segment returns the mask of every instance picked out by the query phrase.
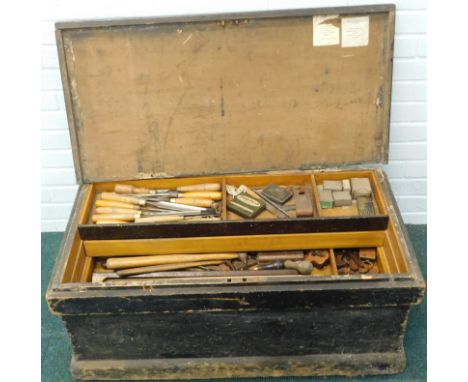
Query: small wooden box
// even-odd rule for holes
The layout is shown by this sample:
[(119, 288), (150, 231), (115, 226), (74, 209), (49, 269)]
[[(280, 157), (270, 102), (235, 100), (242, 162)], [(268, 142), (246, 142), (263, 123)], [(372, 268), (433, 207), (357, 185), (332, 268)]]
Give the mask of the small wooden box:
[[(406, 364), (403, 341), (410, 306), (419, 303), (426, 287), (385, 174), (379, 168), (347, 168), (348, 164), (387, 162), (395, 10), (393, 5), (366, 6), (198, 16), (57, 23), (56, 35), (76, 172), (80, 187), (46, 296), (51, 311), (61, 316), (70, 335), (73, 352), (71, 371), (77, 379), (182, 379), (234, 377), (389, 374), (401, 372)], [(90, 282), (97, 258), (109, 256), (217, 252), (295, 250), (329, 249), (331, 264), (308, 275), (204, 277), (194, 278), (124, 279), (96, 283)], [(165, 188), (206, 182), (220, 182), (223, 194), (221, 221), (203, 222), (120, 224), (101, 226), (90, 224), (94, 200), (120, 183), (153, 188)], [(227, 211), (226, 185), (266, 186), (271, 183), (311, 187), (315, 213), (314, 217), (279, 219), (265, 213), (253, 220), (242, 220)], [(316, 188), (326, 180), (339, 180), (362, 176), (371, 182), (375, 215), (365, 218), (341, 209), (321, 210)], [(335, 259), (336, 249), (376, 247), (379, 273), (360, 275), (339, 275)]]

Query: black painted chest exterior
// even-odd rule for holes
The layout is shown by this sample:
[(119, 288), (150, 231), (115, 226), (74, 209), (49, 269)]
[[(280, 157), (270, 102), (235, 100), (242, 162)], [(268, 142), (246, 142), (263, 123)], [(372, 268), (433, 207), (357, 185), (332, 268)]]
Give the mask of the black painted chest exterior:
[[(96, 190), (105, 190), (112, 182), (125, 180), (146, 186), (155, 182), (171, 182), (195, 174), (216, 177), (234, 173), (252, 173), (263, 168), (265, 176), (294, 176), (318, 178), (341, 172), (326, 166), (387, 161), (394, 13), (393, 5), (172, 18), (58, 23), (57, 38), (77, 175), (81, 184), (46, 297), (51, 310), (62, 317), (71, 339), (73, 354), (71, 372), (77, 379), (177, 379), (282, 376), (391, 374), (402, 371), (406, 362), (403, 343), (410, 306), (420, 302), (426, 287), (385, 173), (375, 169), (341, 169), (368, 173), (378, 190), (381, 215), (371, 219), (338, 219), (323, 217), (302, 220), (242, 224), (196, 225), (193, 231), (179, 225), (92, 228), (89, 222), (89, 205)], [(240, 277), (100, 283), (89, 282), (95, 260), (109, 248), (152, 239), (155, 249), (164, 247), (173, 253), (183, 245), (231, 248), (229, 238), (248, 249), (279, 249), (299, 249), (303, 243), (327, 243), (329, 248), (342, 248), (348, 245), (382, 247), (385, 254), (384, 272), (374, 275), (345, 276), (335, 273), (318, 277)], [(244, 70), (245, 82), (238, 80), (236, 72), (226, 67), (229, 76), (197, 93), (201, 85), (196, 68), (215, 68), (216, 56), (236, 58), (243, 42), (254, 41), (245, 59), (260, 60), (268, 54), (279, 54), (271, 63), (302, 73), (305, 60), (293, 57), (287, 63), (279, 50), (287, 48), (288, 37), (311, 31), (307, 41), (312, 44), (313, 17), (323, 15), (370, 16), (370, 45), (383, 73), (368, 71), (369, 84), (359, 85), (359, 68), (375, 67), (374, 62), (355, 47), (348, 51), (335, 47), (322, 51), (326, 69), (320, 76), (304, 79), (316, 82), (316, 88), (300, 87), (300, 79), (289, 87), (283, 75), (278, 75), (282, 89), (251, 90), (255, 96), (243, 105), (241, 96), (249, 93), (249, 81), (275, 81), (254, 66), (251, 72)], [(174, 60), (184, 56), (186, 45), (197, 42), (190, 52), (194, 69), (188, 74), (181, 69), (175, 83), (167, 82), (162, 90), (147, 86), (164, 79), (165, 71), (153, 73), (144, 58), (164, 57)], [(302, 100), (320, 106), (311, 114), (319, 122), (322, 114), (337, 122), (334, 133), (326, 123), (312, 127), (311, 137), (300, 139), (308, 130), (299, 126), (296, 130), (287, 123), (313, 124), (304, 110), (294, 113)], [(252, 126), (274, 124), (281, 118), (277, 140), (268, 142), (268, 128), (261, 137), (251, 134)], [(164, 44), (152, 50), (151, 44), (181, 35), (180, 47), (164, 56)], [(355, 80), (343, 83), (340, 75), (348, 76), (344, 61), (347, 53), (358, 56), (349, 70), (357, 72)], [(259, 150), (250, 159), (234, 157), (235, 152), (253, 152), (249, 141), (242, 146), (243, 138), (258, 140)], [(202, 134), (217, 145), (205, 147), (206, 155), (196, 145)], [(138, 105), (121, 97), (126, 86), (132, 86)], [(349, 141), (365, 141), (367, 146), (342, 153)], [(125, 106), (124, 122), (106, 120)], [(291, 138), (297, 143), (297, 157), (286, 152)], [(107, 72), (95, 66), (107, 61), (118, 60)], [(230, 130), (243, 120), (246, 127), (235, 134)], [(229, 137), (235, 140), (236, 151), (222, 141)], [(112, 81), (116, 93), (100, 91)], [(160, 110), (151, 103), (159, 98), (166, 109)], [(341, 136), (350, 128), (359, 139)], [(257, 97), (271, 94), (271, 100), (262, 104)], [(144, 120), (138, 116), (156, 116), (160, 113), (164, 118)], [(323, 142), (319, 136), (327, 131), (331, 139)], [(319, 101), (308, 93), (324, 92)], [(160, 124), (166, 117), (168, 128), (162, 132)], [(170, 151), (156, 155), (153, 150), (166, 148)], [(220, 126), (227, 126), (231, 132), (219, 133)], [(136, 48), (150, 49), (147, 57)], [(206, 131), (195, 132), (196, 126), (206, 126)], [(186, 63), (174, 61), (175, 67), (185, 67)], [(118, 146), (126, 155), (112, 153)], [(374, 90), (364, 97), (366, 85)], [(356, 112), (366, 116), (353, 121)], [(263, 55), (255, 56), (255, 50), (262, 49)], [(215, 76), (206, 74), (208, 84)], [(222, 95), (214, 100), (210, 92)], [(339, 122), (349, 116), (348, 125)], [(353, 92), (362, 95), (348, 99)], [(186, 154), (173, 154), (176, 148)], [(240, 45), (228, 45), (237, 39)], [(256, 37), (263, 45), (255, 46)], [(122, 57), (124, 45), (129, 49)], [(130, 136), (126, 128), (135, 129)], [(271, 153), (261, 151), (270, 146)], [(104, 48), (110, 43), (115, 50)], [(319, 150), (330, 151), (321, 156)], [(264, 115), (270, 111), (272, 120)]]

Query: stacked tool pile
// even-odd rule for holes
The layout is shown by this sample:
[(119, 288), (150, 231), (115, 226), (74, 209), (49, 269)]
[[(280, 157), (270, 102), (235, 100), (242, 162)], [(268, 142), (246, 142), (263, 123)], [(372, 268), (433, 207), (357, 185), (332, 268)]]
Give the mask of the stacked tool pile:
[(252, 276), (312, 275), (314, 267), (322, 268), (328, 264), (330, 260), (329, 251), (312, 250), (314, 251), (273, 251), (269, 252), (181, 254), (147, 256), (113, 257), (98, 260), (95, 265), (92, 279), (94, 283), (117, 279), (166, 278), (195, 277)]
[(379, 268), (377, 262), (377, 254), (375, 248), (363, 248), (359, 249), (335, 249), (335, 255), (338, 272), (340, 275), (374, 273), (379, 273)]
[(241, 185), (237, 187), (233, 185), (227, 185), (226, 189), (229, 196), (229, 200), (227, 204), (227, 209), (238, 217), (250, 219), (256, 218), (265, 210), (275, 217), (280, 218), (303, 217), (310, 217), (314, 216), (313, 200), (310, 187), (304, 186), (295, 186), (285, 187), (275, 184), (270, 184), (265, 187), (252, 189), (245, 185)]
[(317, 190), (321, 209), (329, 209), (341, 207), (352, 207), (355, 203), (357, 206), (357, 214), (361, 216), (371, 216), (375, 214), (372, 196), (372, 188), (368, 178), (350, 178), (352, 179), (334, 180), (324, 180), (323, 183), (317, 186)]

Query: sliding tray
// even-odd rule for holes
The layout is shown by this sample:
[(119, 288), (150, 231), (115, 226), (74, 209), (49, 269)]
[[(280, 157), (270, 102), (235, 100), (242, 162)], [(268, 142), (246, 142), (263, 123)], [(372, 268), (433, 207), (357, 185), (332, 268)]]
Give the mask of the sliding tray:
[[(180, 185), (185, 185), (214, 182), (222, 184), (223, 199), (220, 203), (221, 207), (220, 221), (163, 223), (139, 223), (109, 224), (101, 225), (92, 223), (91, 216), (94, 211), (94, 202), (99, 196), (101, 192), (109, 192), (114, 190), (116, 182), (97, 183), (90, 187), (90, 198), (84, 207), (88, 216), (86, 224), (79, 224), (79, 232), (83, 240), (166, 238), (198, 236), (219, 236), (319, 232), (362, 231), (385, 230), (388, 224), (387, 197), (383, 191), (381, 184), (384, 176), (383, 172), (375, 169), (361, 170), (310, 171), (267, 174), (235, 175), (211, 177), (199, 177), (122, 182), (117, 183), (149, 188), (173, 188)], [(279, 184), (286, 187), (308, 187), (311, 191), (311, 201), (314, 211), (314, 216), (309, 218), (295, 218), (295, 210), (290, 210), (290, 218), (278, 218), (266, 210), (254, 219), (245, 219), (226, 209), (227, 199), (231, 197), (226, 192), (226, 185), (246, 185), (251, 188), (262, 187), (272, 183)], [(369, 179), (373, 190), (375, 212), (374, 216), (360, 216), (356, 208), (346, 207), (324, 211), (320, 207), (320, 203), (318, 199), (316, 182), (325, 179), (349, 179), (356, 177)], [(326, 216), (331, 210), (337, 210), (333, 216)], [(291, 206), (294, 207), (294, 201), (290, 200)]]

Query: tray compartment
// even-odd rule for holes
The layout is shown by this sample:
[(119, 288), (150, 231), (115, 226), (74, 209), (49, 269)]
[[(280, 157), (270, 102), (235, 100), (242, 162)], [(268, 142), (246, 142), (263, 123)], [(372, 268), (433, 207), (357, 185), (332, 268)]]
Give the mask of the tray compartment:
[(372, 194), (371, 196), (373, 203), (375, 213), (374, 216), (385, 215), (388, 213), (383, 200), (374, 172), (370, 171), (318, 171), (313, 174), (314, 181), (313, 181), (315, 192), (315, 197), (317, 201), (316, 207), (319, 216), (327, 217), (350, 216), (359, 217), (359, 214), (357, 206), (357, 202), (354, 198), (352, 201), (352, 206), (338, 207), (329, 208), (325, 209), (321, 208), (318, 193), (318, 186), (321, 186), (325, 180), (330, 180), (341, 181), (346, 179), (351, 180), (351, 178), (367, 178), (370, 182), (372, 190)]
[[(366, 217), (349, 217), (345, 216), (329, 217), (320, 216), (315, 186), (315, 179), (311, 172), (303, 172), (294, 174), (266, 174), (230, 175), (219, 177), (202, 177), (141, 180), (128, 181), (120, 183), (149, 188), (173, 188), (179, 185), (218, 182), (222, 184), (223, 199), (221, 217), (221, 221), (206, 221), (162, 223), (135, 223), (102, 225), (90, 224), (90, 218), (79, 225), (81, 239), (88, 240), (162, 238), (201, 236), (245, 235), (287, 233), (358, 231), (382, 230), (386, 229), (388, 222), (388, 215), (381, 215)], [(251, 188), (267, 186), (270, 182), (285, 185), (302, 185), (311, 186), (311, 195), (315, 211), (315, 217), (280, 219), (267, 212), (263, 212), (255, 219), (243, 219), (228, 211), (226, 207), (227, 201), (226, 184), (232, 184), (238, 186), (244, 184)], [(90, 210), (90, 217), (94, 210), (94, 202), (99, 193), (105, 191), (112, 191), (117, 182), (104, 182), (95, 184), (94, 189), (93, 200), (89, 201), (85, 208)]]
[[(226, 218), (225, 183), (224, 177), (192, 177), (194, 178), (162, 179), (157, 179), (133, 181), (111, 182), (97, 183), (95, 186), (95, 190), (94, 197), (91, 204), (86, 207), (92, 210), (86, 223), (89, 225), (97, 225), (92, 222), (91, 217), (95, 212), (95, 202), (100, 199), (102, 192), (114, 192), (116, 184), (129, 185), (137, 187), (153, 189), (171, 189), (175, 190), (176, 187), (205, 183), (219, 183), (221, 186), (221, 192), (223, 196), (222, 200), (219, 203), (221, 209), (220, 213), (220, 217), (223, 221)], [(112, 224), (115, 226), (119, 226), (135, 224), (138, 223), (129, 223), (125, 224)], [(151, 223), (157, 225), (161, 223)]]
[[(140, 285), (153, 282), (157, 284), (175, 285), (182, 283), (185, 285), (212, 282), (240, 283), (261, 282), (268, 278), (268, 280), (285, 281), (289, 279), (294, 279), (308, 277), (314, 278), (319, 277), (338, 277), (338, 279), (344, 277), (360, 278), (361, 274), (365, 277), (373, 277), (378, 274), (387, 274), (391, 273), (388, 264), (388, 256), (392, 256), (386, 251), (384, 246), (378, 247), (374, 247), (377, 253), (376, 262), (377, 269), (368, 273), (340, 274), (337, 267), (336, 254), (341, 250), (336, 248), (330, 248), (326, 249), (330, 255), (330, 260), (328, 264), (322, 268), (314, 267), (310, 275), (263, 275), (244, 275), (236, 271), (232, 271), (227, 275), (213, 275), (208, 271), (203, 275), (193, 275), (186, 271), (187, 275), (179, 274), (169, 275), (170, 272), (166, 272), (163, 276), (158, 277), (109, 279), (105, 280), (106, 285), (120, 285), (124, 284), (135, 285)], [(110, 269), (106, 269), (103, 265), (107, 259), (106, 257), (86, 257), (92, 260), (92, 268), (86, 272), (82, 282), (91, 282), (92, 274), (95, 271), (103, 274), (115, 272)], [(257, 251), (253, 251), (248, 254), (254, 258)]]
[[(71, 254), (68, 268), (73, 269), (73, 273), (67, 272), (63, 282), (90, 282), (93, 268), (98, 261), (102, 262), (108, 257), (156, 255), (161, 255), (185, 253), (189, 254), (227, 252), (247, 252), (316, 249), (328, 249), (330, 253), (330, 263), (322, 269), (314, 268), (311, 276), (336, 277), (344, 277), (338, 273), (336, 261), (336, 250), (342, 248), (362, 248), (371, 247), (377, 249), (377, 264), (380, 274), (399, 274), (407, 272), (407, 267), (401, 252), (392, 245), (391, 232), (385, 231), (372, 231), (368, 232), (323, 233), (307, 234), (265, 235), (255, 235), (239, 237), (207, 237), (176, 239), (109, 240), (87, 241), (81, 241)], [(246, 282), (261, 279), (256, 276), (240, 277), (233, 272), (232, 282)], [(115, 281), (120, 284), (126, 280), (132, 285), (138, 285), (145, 282), (137, 279), (124, 279)], [(204, 283), (206, 278), (197, 278), (185, 279), (183, 283)], [(269, 276), (277, 280), (289, 280), (291, 276)], [(347, 276), (345, 277), (356, 277), (356, 275)]]
[[(312, 186), (310, 176), (305, 174), (297, 175), (267, 175), (255, 175), (233, 176), (226, 177), (226, 183), (237, 187), (244, 185), (255, 191), (261, 190), (270, 184), (275, 184), (279, 186), (290, 188), (291, 192), (295, 188), (303, 186), (308, 187), (312, 190)], [(293, 196), (290, 200), (283, 205), (287, 211), (290, 218), (296, 218), (295, 203)], [(256, 218), (257, 220), (268, 219), (279, 219), (275, 215), (264, 209)], [(227, 210), (227, 220), (245, 220), (244, 218), (231, 211)], [(232, 195), (227, 195), (227, 199), (228, 201), (232, 199)], [(314, 216), (316, 216), (316, 212), (314, 208)]]

